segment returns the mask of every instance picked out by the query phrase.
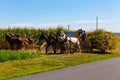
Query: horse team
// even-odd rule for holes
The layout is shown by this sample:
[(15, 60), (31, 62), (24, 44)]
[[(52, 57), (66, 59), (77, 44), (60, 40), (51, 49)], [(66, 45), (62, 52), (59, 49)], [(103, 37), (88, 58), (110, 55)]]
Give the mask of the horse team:
[[(68, 37), (62, 30), (60, 35), (52, 34), (49, 35), (45, 33), (42, 33), (39, 38), (39, 42), (40, 41), (44, 39), (46, 41), (46, 45), (45, 50), (46, 48), (46, 53), (48, 53), (48, 49), (51, 45), (54, 52), (55, 53), (56, 53), (56, 49), (58, 48), (60, 49), (60, 53), (66, 53), (70, 52), (69, 53), (73, 52), (73, 50), (72, 46), (74, 43), (77, 47), (80, 53), (81, 53), (80, 43), (77, 37)], [(25, 48), (27, 48), (25, 47), (29, 45), (30, 47), (34, 45), (34, 40), (30, 38), (24, 38), (19, 35), (10, 33), (8, 34), (6, 34), (5, 38), (9, 44), (10, 45), (10, 49), (13, 50), (20, 50)], [(79, 30), (78, 35), (77, 33), (78, 37), (82, 32), (82, 30)]]
[(18, 35), (19, 34), (14, 34), (10, 33), (5, 35), (5, 39), (6, 39), (10, 46), (10, 49), (13, 50), (20, 50), (28, 47), (26, 46), (28, 45), (34, 45), (34, 40), (30, 38), (24, 38)]
[[(72, 47), (75, 47), (76, 44), (77, 48), (81, 54), (81, 49), (79, 40), (77, 39), (79, 38), (76, 38), (82, 33), (82, 29), (80, 29), (77, 34), (77, 37), (74, 37), (68, 37), (62, 30), (60, 34), (60, 35), (53, 34), (47, 35), (49, 34), (43, 33), (41, 34), (39, 40), (41, 40), (45, 39), (46, 43), (46, 53), (48, 53), (48, 49), (51, 45), (54, 52), (55, 54), (56, 52), (56, 48), (59, 48), (60, 49), (60, 53), (69, 53), (67, 52), (71, 53), (75, 51), (74, 49), (76, 49)], [(74, 43), (74, 46), (73, 45)]]

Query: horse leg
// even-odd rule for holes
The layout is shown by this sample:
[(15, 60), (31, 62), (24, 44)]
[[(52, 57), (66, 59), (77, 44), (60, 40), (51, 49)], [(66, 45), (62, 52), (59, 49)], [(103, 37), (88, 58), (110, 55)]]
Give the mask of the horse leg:
[(79, 45), (79, 51), (81, 55), (81, 47)]
[(10, 45), (10, 49), (13, 50), (13, 46), (15, 45), (11, 44)]
[(64, 44), (61, 44), (61, 53), (66, 53), (66, 52), (65, 49), (66, 51)]
[(16, 44), (15, 47), (16, 50), (18, 50), (19, 44)]
[(48, 47), (51, 45), (47, 44), (46, 47), (46, 55), (47, 53)]
[(56, 45), (52, 45), (52, 46), (54, 53), (55, 55), (56, 53)]
[(21, 50), (22, 49), (21, 46), (23, 44), (19, 43), (17, 46), (17, 50)]
[(71, 39), (69, 42), (69, 46), (70, 52), (69, 51), (70, 55), (72, 53), (71, 44)]
[(16, 44), (16, 50), (19, 50), (19, 44)]
[(62, 46), (63, 45), (59, 44), (60, 49), (60, 53), (64, 52), (62, 50)]
[(54, 54), (56, 54), (56, 45), (54, 45)]
[(81, 53), (81, 49), (80, 44), (77, 44), (79, 49), (80, 55)]
[(64, 53), (63, 48), (62, 47), (64, 46), (60, 45), (60, 52), (61, 54)]
[(66, 47), (64, 45), (63, 47), (63, 53), (68, 53), (66, 51)]

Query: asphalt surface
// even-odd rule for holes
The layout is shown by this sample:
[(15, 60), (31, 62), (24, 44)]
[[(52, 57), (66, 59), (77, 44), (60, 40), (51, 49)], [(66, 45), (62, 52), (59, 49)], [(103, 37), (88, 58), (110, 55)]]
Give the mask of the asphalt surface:
[(120, 58), (112, 58), (114, 59), (110, 59), (96, 62), (85, 64), (80, 65), (72, 67), (66, 68), (61, 69), (47, 72), (36, 74), (31, 75), (17, 78), (11, 79), (14, 80), (120, 80)]

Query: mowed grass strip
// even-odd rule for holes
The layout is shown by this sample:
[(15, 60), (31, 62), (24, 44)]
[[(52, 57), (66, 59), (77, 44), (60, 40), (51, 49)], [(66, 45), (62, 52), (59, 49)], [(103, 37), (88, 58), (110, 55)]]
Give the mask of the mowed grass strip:
[[(108, 59), (109, 58), (118, 57), (120, 56), (120, 52), (113, 51), (113, 53), (111, 54), (101, 54), (85, 53), (81, 54), (77, 53), (71, 54), (55, 54), (49, 55), (41, 54), (39, 57), (31, 59), (30, 58), (22, 60), (10, 60), (3, 62), (0, 63), (0, 80), (10, 80), (8, 79), (13, 78), (15, 77), (27, 75), (35, 73), (43, 72), (51, 70), (55, 70), (56, 69), (68, 67), (81, 64), (92, 62), (100, 60)], [(39, 54), (41, 53), (37, 52), (35, 53), (39, 53)]]

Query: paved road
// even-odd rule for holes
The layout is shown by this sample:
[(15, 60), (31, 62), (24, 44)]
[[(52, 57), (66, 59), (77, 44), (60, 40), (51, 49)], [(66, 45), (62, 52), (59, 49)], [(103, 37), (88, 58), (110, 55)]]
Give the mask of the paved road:
[(112, 58), (114, 59), (110, 59), (102, 61), (95, 62), (86, 64), (80, 65), (73, 67), (66, 68), (53, 71), (41, 73), (39, 74), (35, 74), (28, 76), (26, 76), (18, 78), (12, 79), (13, 80), (120, 80), (120, 58)]

